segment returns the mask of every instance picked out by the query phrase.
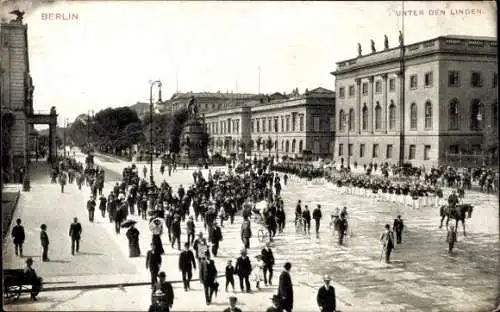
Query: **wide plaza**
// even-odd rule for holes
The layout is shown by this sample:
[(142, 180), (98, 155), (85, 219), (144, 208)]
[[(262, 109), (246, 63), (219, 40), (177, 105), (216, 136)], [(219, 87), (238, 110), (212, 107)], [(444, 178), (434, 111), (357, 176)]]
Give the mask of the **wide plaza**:
[[(466, 222), (467, 238), (459, 231), (455, 256), (447, 255), (446, 229), (439, 229), (439, 210), (434, 207), (421, 207), (416, 209), (393, 202), (340, 193), (336, 186), (329, 184), (315, 184), (291, 178), (282, 190), (287, 218), (285, 232), (278, 235), (272, 244), (276, 260), (274, 283), (276, 284), (284, 262), (289, 261), (293, 265), (291, 273), (295, 292), (295, 311), (317, 311), (315, 298), (324, 274), (329, 274), (336, 289), (338, 306), (340, 311), (485, 311), (492, 308), (497, 288), (498, 262), (498, 200), (497, 196), (474, 192), (466, 194), (465, 201), (475, 206), (472, 218)], [(90, 194), (87, 188), (78, 191), (76, 185), (69, 185), (64, 193), (60, 193), (58, 185), (49, 183), (47, 168), (34, 164), (31, 193), (22, 193), (14, 218), (22, 218), (26, 231), (25, 256), (33, 256), (38, 273), (43, 276), (49, 291), (40, 293), (39, 302), (33, 302), (25, 295), (17, 303), (5, 306), (8, 311), (105, 310), (122, 310), (145, 311), (150, 303), (150, 286), (128, 286), (132, 283), (147, 283), (150, 274), (145, 267), (145, 257), (128, 258), (128, 246), (124, 231), (117, 236), (111, 223), (96, 210), (96, 221), (91, 224), (84, 205)], [(175, 297), (173, 310), (208, 311), (221, 311), (227, 306), (229, 294), (221, 287), (213, 305), (205, 306), (201, 285), (195, 281), (192, 292), (184, 292), (180, 282), (174, 284)], [(395, 248), (390, 265), (380, 262), (381, 247), (378, 240), (385, 224), (391, 224), (398, 213), (405, 220), (403, 243)], [(295, 205), (299, 199), (312, 210), (320, 203), (323, 213), (319, 237), (296, 232), (293, 223)], [(234, 224), (225, 223), (219, 255), (215, 260), (220, 275), (228, 259), (236, 259), (241, 248), (240, 233), (241, 217), (237, 217)], [(348, 207), (353, 236), (347, 238), (345, 246), (338, 246), (335, 236), (328, 227), (330, 214), (338, 207)], [(276, 285), (248, 294), (236, 293), (242, 311), (262, 311), (271, 305), (270, 297), (276, 292)], [(107, 156), (96, 156), (96, 164), (106, 169), (106, 183), (104, 191), (106, 195), (119, 178), (124, 167), (132, 164)], [(192, 182), (192, 169), (179, 169), (170, 176), (159, 174), (159, 163), (155, 162), (154, 171), (157, 183), (165, 180), (176, 189), (181, 184), (187, 188)], [(177, 268), (178, 251), (170, 247), (164, 234), (163, 241), (166, 248), (162, 266), (168, 280), (179, 281), (181, 276)], [(76, 215), (83, 226), (81, 253), (75, 256), (70, 254), (69, 224)], [(39, 229), (41, 223), (47, 224), (51, 241), (49, 255), (51, 262), (40, 262)], [(10, 239), (4, 242), (4, 268), (23, 268), (25, 259), (16, 257)], [(148, 250), (151, 237), (147, 222), (138, 219), (142, 255)], [(257, 254), (263, 246), (254, 235), (251, 241), (250, 256)], [(83, 163), (85, 155), (77, 153), (76, 158)], [(196, 222), (197, 232), (203, 229), (202, 223)], [(142, 177), (142, 167), (149, 164), (139, 163), (139, 172)], [(256, 233), (259, 227), (253, 224), (251, 229)], [(219, 277), (219, 284), (224, 285), (224, 277)], [(445, 198), (449, 195), (451, 189), (445, 189)], [(181, 240), (185, 240), (185, 226)]]

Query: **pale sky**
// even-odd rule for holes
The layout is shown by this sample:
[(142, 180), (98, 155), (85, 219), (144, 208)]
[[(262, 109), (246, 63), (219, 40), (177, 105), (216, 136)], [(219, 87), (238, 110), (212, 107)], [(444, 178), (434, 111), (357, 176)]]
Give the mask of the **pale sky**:
[[(72, 120), (78, 115), (92, 109), (96, 111), (109, 107), (127, 106), (140, 101), (149, 101), (149, 80), (160, 79), (163, 83), (163, 99), (170, 98), (176, 90), (176, 71), (180, 91), (237, 92), (258, 93), (258, 68), (261, 67), (260, 88), (262, 93), (289, 92), (297, 86), (301, 93), (307, 88), (312, 89), (319, 86), (334, 90), (334, 77), (329, 73), (335, 69), (335, 62), (357, 57), (357, 41), (362, 44), (364, 55), (370, 51), (370, 38), (375, 41), (377, 50), (383, 49), (384, 34), (388, 35), (390, 48), (396, 46), (402, 18), (395, 13), (401, 9), (401, 2), (241, 2), (105, 1), (76, 1), (41, 4), (26, 0), (20, 4), (4, 3), (3, 13), (17, 6), (26, 9), (25, 21), (28, 25), (31, 74), (35, 83), (34, 102), (35, 110), (46, 110), (56, 105), (60, 117)], [(423, 15), (405, 17), (405, 43), (412, 43), (443, 35), (468, 35), (496, 37), (496, 4), (492, 2), (415, 2), (404, 2), (405, 10), (423, 10)], [(44, 20), (41, 15), (49, 13), (76, 14), (79, 19), (64, 21)], [(474, 15), (466, 16), (451, 15), (453, 9), (479, 9)], [(429, 9), (445, 9), (445, 16), (431, 16)]]

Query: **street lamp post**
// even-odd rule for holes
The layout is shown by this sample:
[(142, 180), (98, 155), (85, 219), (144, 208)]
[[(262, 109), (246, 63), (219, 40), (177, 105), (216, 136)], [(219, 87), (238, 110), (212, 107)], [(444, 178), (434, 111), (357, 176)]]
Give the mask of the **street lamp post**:
[(88, 113), (87, 133), (87, 146), (88, 150), (87, 154), (91, 155), (90, 154), (90, 145), (91, 145), (90, 141), (91, 133), (91, 129), (90, 129), (93, 116), (94, 112), (93, 110), (89, 110)]
[(154, 84), (155, 85), (157, 85), (159, 89), (158, 94), (158, 102), (161, 102), (161, 91), (162, 83), (160, 80), (158, 80), (150, 82), (150, 182), (152, 186), (154, 184), (153, 167), (153, 108), (154, 110), (153, 103), (153, 98), (152, 92)]

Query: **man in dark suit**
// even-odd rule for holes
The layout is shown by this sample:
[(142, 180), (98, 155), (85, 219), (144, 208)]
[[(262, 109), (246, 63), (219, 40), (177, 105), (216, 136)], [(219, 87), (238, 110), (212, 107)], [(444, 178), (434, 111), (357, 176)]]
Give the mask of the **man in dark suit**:
[(402, 232), (404, 227), (403, 220), (402, 220), (400, 215), (398, 215), (393, 224), (393, 230), (396, 234), (396, 236), (397, 244), (401, 244), (402, 240)]
[(16, 226), (13, 227), (11, 235), (12, 235), (14, 246), (15, 244), (15, 252), (16, 256), (24, 257), (23, 256), (23, 244), (25, 240), (25, 232), (23, 227), (21, 224), (21, 219), (18, 218), (16, 221)]
[(322, 217), (321, 207), (318, 203), (317, 208), (316, 207), (313, 211), (312, 216), (315, 221), (315, 230), (317, 236), (319, 234), (320, 222), (320, 221)]
[(290, 262), (286, 262), (284, 266), (284, 270), (281, 274), (279, 280), (278, 295), (280, 299), (280, 305), (282, 309), (288, 312), (292, 312), (293, 308), (293, 287), (290, 274), (291, 264)]
[(45, 224), (42, 224), (41, 227), (40, 238), (42, 249), (42, 261), (46, 262), (49, 261), (50, 261), (48, 257), (49, 238), (47, 232), (46, 233), (47, 227)]
[(82, 230), (81, 224), (79, 223), (77, 218), (75, 217), (73, 220), (73, 222), (70, 226), (69, 233), (70, 238), (71, 236), (71, 254), (74, 255), (75, 253), (75, 244), (76, 246), (76, 251), (78, 254), (79, 250), (80, 242)]
[(240, 286), (240, 288), (242, 292), (244, 291), (243, 282), (245, 280), (246, 292), (250, 292), (251, 291), (249, 279), (250, 274), (252, 270), (252, 268), (250, 260), (247, 256), (247, 252), (244, 248), (242, 251), (241, 249), (241, 255), (237, 260), (235, 268), (235, 271), (239, 278)]
[(222, 234), (221, 229), (217, 224), (215, 220), (212, 226), (209, 230), (209, 240), (212, 244), (212, 253), (213, 257), (216, 257), (218, 252), (220, 240), (221, 242), (223, 238)]
[(334, 312), (336, 309), (336, 301), (335, 288), (329, 284), (331, 280), (328, 275), (325, 275), (324, 280), (324, 285), (318, 290), (317, 297), (317, 303), (319, 307), (321, 312)]
[[(263, 272), (265, 285), (267, 286), (269, 281), (269, 285), (272, 285), (273, 269), (273, 268), (275, 261), (273, 253), (270, 247), (270, 243), (267, 243), (265, 248), (263, 248), (261, 252), (262, 260), (264, 264)], [(267, 272), (269, 272), (269, 274), (267, 279), (267, 277)]]
[(91, 196), (91, 197), (87, 202), (87, 208), (89, 216), (89, 221), (92, 222), (94, 221), (94, 216), (96, 204), (95, 200), (93, 196)]
[(392, 231), (390, 229), (390, 225), (386, 223), (385, 228), (385, 232), (381, 234), (380, 240), (384, 251), (385, 253), (386, 263), (390, 263), (390, 257), (392, 249), (394, 249), (394, 235)]
[(190, 282), (192, 278), (192, 268), (196, 269), (196, 263), (195, 258), (193, 252), (189, 249), (190, 243), (186, 242), (184, 246), (184, 250), (180, 253), (179, 260), (179, 269), (181, 272), (185, 291), (190, 290)]
[(207, 306), (211, 304), (212, 297), (215, 290), (215, 282), (217, 275), (217, 270), (214, 261), (210, 259), (208, 250), (205, 254), (205, 256), (200, 262), (200, 271), (201, 281), (204, 287), (204, 291)]
[(161, 254), (155, 251), (154, 244), (151, 243), (151, 250), (148, 251), (146, 257), (146, 269), (149, 269), (151, 277), (151, 282), (154, 286), (157, 282), (157, 277), (160, 270), (161, 265), (162, 261)]
[(173, 288), (171, 284), (171, 283), (166, 281), (166, 276), (165, 272), (161, 272), (158, 274), (159, 280), (159, 282), (154, 285), (153, 286), (153, 294), (158, 290), (160, 290), (164, 295), (165, 293), (165, 308), (162, 312), (169, 312), (172, 307), (174, 299), (174, 295)]

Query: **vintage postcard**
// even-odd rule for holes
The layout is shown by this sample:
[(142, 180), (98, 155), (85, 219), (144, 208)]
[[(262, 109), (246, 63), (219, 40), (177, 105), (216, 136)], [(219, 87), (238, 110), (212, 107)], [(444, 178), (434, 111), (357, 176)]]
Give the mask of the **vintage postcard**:
[(0, 62), (3, 309), (7, 311), (258, 311), (275, 312), (500, 311), (497, 4), (493, 1), (116, 1), (0, 0)]

